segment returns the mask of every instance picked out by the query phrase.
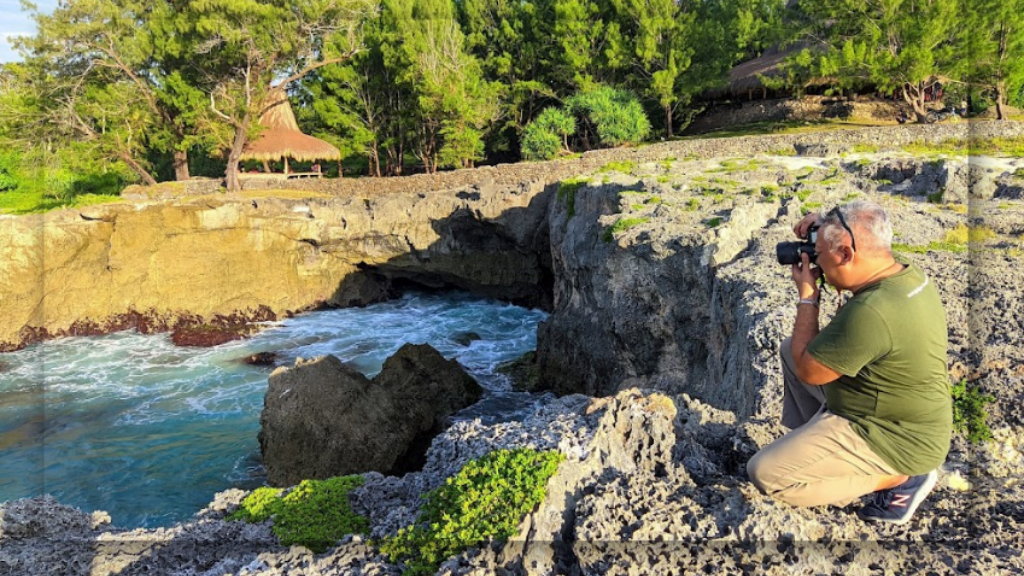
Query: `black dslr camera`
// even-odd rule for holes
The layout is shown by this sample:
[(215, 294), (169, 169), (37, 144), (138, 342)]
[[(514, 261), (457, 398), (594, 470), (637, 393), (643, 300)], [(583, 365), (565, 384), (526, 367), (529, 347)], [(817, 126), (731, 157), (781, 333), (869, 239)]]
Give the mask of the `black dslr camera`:
[(806, 253), (809, 257), (809, 261), (813, 264), (816, 260), (817, 254), (815, 250), (815, 244), (819, 227), (817, 224), (810, 226), (807, 231), (807, 235), (803, 241), (780, 242), (776, 248), (777, 259), (780, 265), (789, 265), (801, 263), (801, 254)]

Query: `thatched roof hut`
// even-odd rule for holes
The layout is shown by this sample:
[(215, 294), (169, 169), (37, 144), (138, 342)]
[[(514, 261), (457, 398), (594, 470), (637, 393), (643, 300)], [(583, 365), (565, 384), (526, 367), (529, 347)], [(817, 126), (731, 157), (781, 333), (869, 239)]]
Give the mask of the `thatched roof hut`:
[(332, 160), (340, 160), (342, 156), (340, 151), (334, 146), (324, 141), (301, 132), (290, 104), (283, 90), (276, 89), (268, 95), (268, 101), (272, 103), (266, 112), (260, 117), (259, 122), (264, 128), (254, 140), (246, 143), (240, 159), (245, 160), (275, 161), (290, 158), (301, 161)]
[[(728, 84), (720, 88), (708, 91), (705, 96), (714, 99), (744, 97), (748, 99), (755, 97), (766, 97), (768, 90), (762, 81), (762, 77), (772, 78), (783, 74), (782, 69), (787, 59), (807, 48), (814, 50), (824, 50), (823, 46), (807, 42), (802, 42), (785, 49), (777, 47), (768, 50), (759, 57), (742, 63), (736, 66), (730, 71)], [(826, 85), (830, 83), (829, 79), (823, 78), (815, 78), (805, 83), (804, 87)]]

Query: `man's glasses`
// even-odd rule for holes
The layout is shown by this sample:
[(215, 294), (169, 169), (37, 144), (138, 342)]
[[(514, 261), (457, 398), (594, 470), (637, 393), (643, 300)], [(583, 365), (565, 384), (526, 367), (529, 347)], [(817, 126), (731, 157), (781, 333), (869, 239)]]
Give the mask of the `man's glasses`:
[(839, 222), (843, 227), (849, 234), (851, 238), (852, 247), (855, 252), (856, 250), (856, 243), (854, 235), (851, 229), (846, 222), (841, 212), (837, 206), (829, 212), (826, 217), (830, 218), (834, 214), (837, 218)]

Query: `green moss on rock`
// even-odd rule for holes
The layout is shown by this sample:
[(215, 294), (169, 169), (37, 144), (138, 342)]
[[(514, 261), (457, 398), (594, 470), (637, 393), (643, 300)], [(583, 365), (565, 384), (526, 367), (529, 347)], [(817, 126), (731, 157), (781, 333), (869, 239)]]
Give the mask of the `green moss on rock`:
[(283, 490), (267, 487), (257, 489), (244, 499), (238, 509), (229, 515), (226, 519), (257, 523), (269, 520), (273, 522), (272, 530), (284, 546), (299, 544), (317, 553), (325, 551), (346, 535), (367, 532), (369, 528), (368, 520), (352, 511), (348, 496), (351, 490), (363, 484), (363, 476), (353, 475), (322, 480), (305, 480), (282, 496)]
[(386, 538), (380, 545), (381, 550), (394, 562), (402, 562), (406, 575), (421, 575), (435, 573), (443, 561), (471, 547), (478, 546), (491, 539), (506, 540), (514, 535), (524, 515), (532, 511), (545, 498), (547, 482), (565, 456), (555, 451), (540, 452), (530, 449), (496, 450), (466, 464), (458, 474), (448, 479), (445, 484), (425, 495), (426, 501), (416, 524), (400, 530), (395, 536)]

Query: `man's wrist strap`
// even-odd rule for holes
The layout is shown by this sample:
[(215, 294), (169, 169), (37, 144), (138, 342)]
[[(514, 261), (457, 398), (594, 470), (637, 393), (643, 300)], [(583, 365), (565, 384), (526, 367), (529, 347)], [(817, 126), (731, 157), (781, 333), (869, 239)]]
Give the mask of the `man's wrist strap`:
[(815, 306), (815, 307), (819, 307), (819, 303), (818, 301), (814, 299), (803, 298), (798, 301), (797, 305), (805, 304), (809, 304)]

